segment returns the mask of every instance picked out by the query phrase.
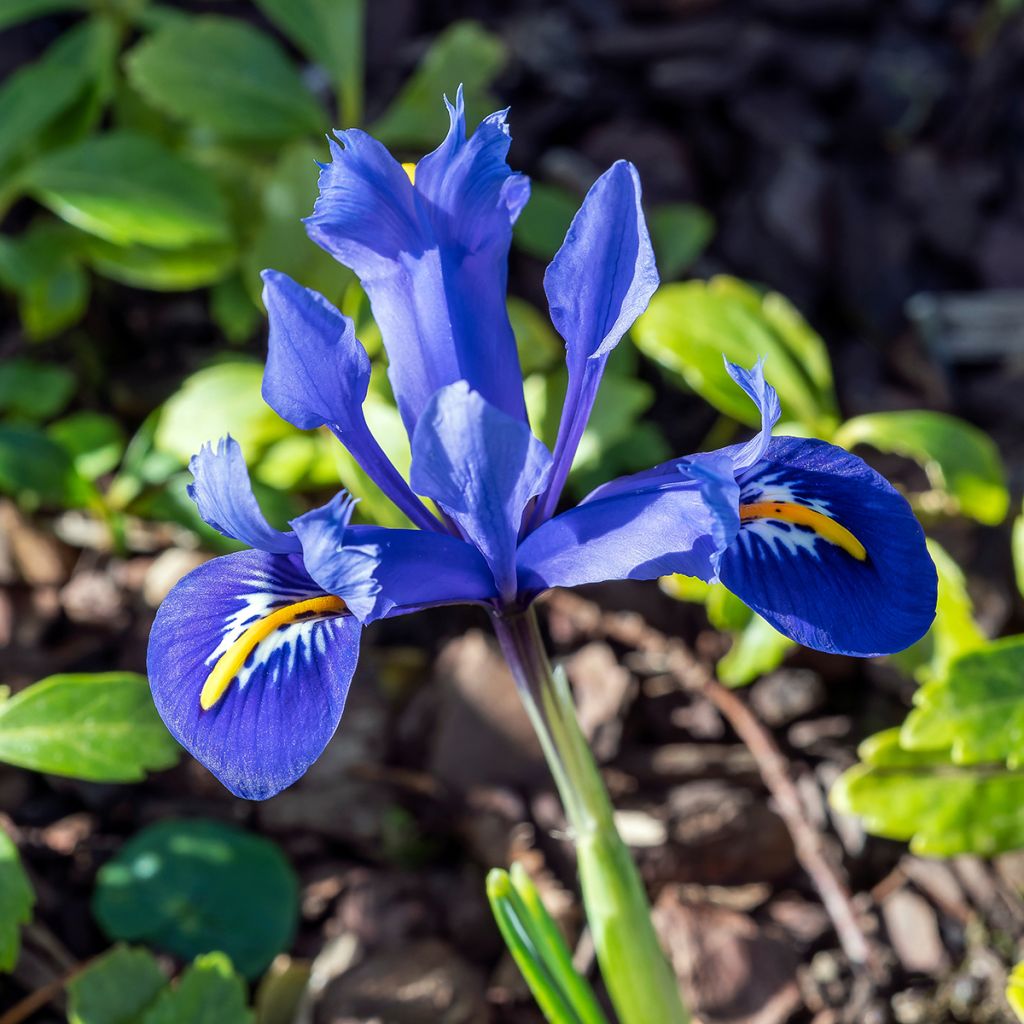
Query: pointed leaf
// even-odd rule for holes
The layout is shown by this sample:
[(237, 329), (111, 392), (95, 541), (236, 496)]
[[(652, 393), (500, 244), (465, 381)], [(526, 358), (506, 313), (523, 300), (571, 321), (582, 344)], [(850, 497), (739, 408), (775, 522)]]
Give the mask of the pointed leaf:
[(17, 848), (7, 833), (0, 829), (0, 971), (12, 971), (19, 956), (21, 926), (29, 922), (35, 898), (31, 884), (22, 866)]
[(69, 999), (68, 1024), (138, 1024), (141, 1015), (168, 983), (153, 955), (147, 951), (119, 946), (90, 964), (85, 971), (74, 978), (67, 985)]
[(164, 989), (144, 1015), (140, 1024), (251, 1024), (253, 1016), (247, 1007), (245, 982), (234, 970), (229, 958), (222, 953), (214, 952), (199, 956), (185, 970), (177, 984)]

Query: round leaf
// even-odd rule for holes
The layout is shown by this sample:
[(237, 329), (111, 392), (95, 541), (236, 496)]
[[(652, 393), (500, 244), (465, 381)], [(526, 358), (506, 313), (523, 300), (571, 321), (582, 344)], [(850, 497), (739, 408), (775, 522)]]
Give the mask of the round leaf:
[(117, 856), (99, 871), (93, 904), (94, 914), (107, 935), (116, 940), (145, 941), (184, 958), (216, 950), (225, 952), (243, 975), (255, 977), (292, 941), (298, 913), (298, 884), (291, 867), (273, 843), (229, 825), (207, 820), (162, 821), (142, 831), (122, 847)]

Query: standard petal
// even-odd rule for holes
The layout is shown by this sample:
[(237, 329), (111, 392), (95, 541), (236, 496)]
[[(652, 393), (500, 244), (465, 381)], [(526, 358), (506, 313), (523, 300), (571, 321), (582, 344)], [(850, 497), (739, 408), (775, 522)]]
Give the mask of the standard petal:
[(318, 757), (338, 726), (357, 659), (361, 627), (351, 615), (342, 612), (340, 600), (324, 593), (305, 572), (299, 558), (247, 551), (208, 561), (179, 582), (160, 607), (149, 639), (148, 672), (157, 709), (174, 737), (239, 797), (264, 800), (296, 781)]
[(737, 509), (739, 489), (734, 480), (730, 459), (715, 453), (692, 459), (688, 477), (675, 469), (671, 477), (658, 478), (651, 487), (625, 487), (604, 497), (598, 492), (576, 507), (544, 523), (523, 540), (517, 554), (521, 590), (531, 595), (549, 587), (570, 586), (616, 579), (651, 579), (676, 572), (707, 580), (717, 579), (719, 556), (734, 537), (739, 525)]
[(925, 633), (935, 617), (937, 574), (927, 552), (923, 532), (906, 501), (888, 482), (856, 456), (822, 441), (782, 437), (772, 439), (759, 463), (743, 479), (740, 501), (741, 529), (721, 559), (721, 581), (777, 629), (799, 643), (827, 652), (861, 656), (888, 654), (907, 648)]
[(410, 483), (416, 492), (434, 499), (459, 527), (465, 537), (477, 547), (489, 565), (503, 598), (514, 597), (516, 584), (515, 549), (526, 503), (544, 488), (550, 469), (550, 454), (523, 423), (496, 409), (463, 381), (439, 390), (421, 417), (413, 438)]
[(762, 356), (751, 370), (747, 370), (735, 364), (725, 361), (726, 369), (732, 378), (756, 404), (761, 414), (761, 430), (756, 436), (737, 449), (734, 458), (735, 468), (739, 474), (755, 465), (762, 457), (771, 439), (771, 433), (781, 414), (781, 407), (776, 390), (766, 381), (764, 373), (764, 360)]
[(350, 526), (351, 500), (340, 494), (333, 502), (292, 522), (303, 545), (303, 562), (308, 572), (325, 590), (343, 598), (355, 616), (365, 623), (386, 616), (426, 606), (487, 600), (496, 597), (495, 579), (480, 553), (466, 542), (447, 534), (417, 530), (393, 529), (370, 526)]
[(511, 223), (525, 199), (524, 180), (509, 169), (504, 159), (509, 141), (501, 114), (487, 119), (467, 142), (461, 98), (451, 111), (452, 127), (442, 146), (419, 163), (415, 188), (401, 165), (378, 143), (359, 131), (338, 133), (339, 144), (331, 142), (332, 160), (320, 174), (320, 195), (306, 223), (310, 238), (356, 272), (366, 290), (389, 357), (389, 375), (400, 412), (410, 434), (432, 395), (441, 387), (465, 378), (494, 406), (525, 422), (526, 414), (516, 348), (506, 309), (507, 256), (511, 237)]
[(564, 242), (546, 272), (544, 282), (553, 324), (565, 340), (569, 382), (554, 456), (555, 470), (539, 509), (537, 521), (551, 514), (557, 502), (591, 411), (609, 354), (647, 305), (659, 282), (654, 256), (641, 205), (641, 186), (636, 169), (626, 161), (618, 161), (595, 182), (571, 225)]
[(200, 515), (206, 523), (224, 535), (264, 551), (282, 554), (301, 550), (296, 536), (273, 529), (265, 519), (253, 494), (247, 467), (239, 445), (229, 435), (219, 441), (215, 449), (208, 443), (191, 459), (189, 467), (194, 479), (188, 488), (189, 495), (196, 502)]
[(262, 389), (263, 398), (280, 416), (300, 429), (311, 430), (326, 424), (335, 425), (342, 434), (365, 429), (362, 408), (369, 384), (371, 368), (367, 354), (355, 335), (354, 324), (319, 293), (300, 285), (282, 272), (266, 270), (261, 274), (264, 282), (263, 299), (269, 318), (269, 348)]

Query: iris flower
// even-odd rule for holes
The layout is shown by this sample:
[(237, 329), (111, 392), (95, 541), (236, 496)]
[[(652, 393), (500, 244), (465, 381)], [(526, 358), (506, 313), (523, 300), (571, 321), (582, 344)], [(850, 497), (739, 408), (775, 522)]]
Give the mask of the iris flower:
[(371, 364), (349, 321), (321, 295), (270, 269), (263, 274), (270, 329), (262, 396), (277, 413), (300, 429), (328, 428), (413, 525), (405, 529), (352, 524), (353, 500), (346, 492), (292, 521), (286, 533), (270, 527), (255, 501), (240, 447), (229, 437), (193, 457), (191, 493), (205, 522), (252, 549), (209, 560), (180, 581), (159, 608), (149, 646), (148, 667), (156, 705), (174, 736), (238, 796), (262, 800), (291, 784), (314, 762), (339, 726), (365, 625), (379, 619), (458, 602), (483, 605), (495, 616), (515, 615), (548, 588), (680, 573), (723, 583), (786, 636), (821, 651), (866, 656), (896, 652), (922, 637), (933, 619), (937, 582), (920, 527), (905, 500), (858, 457), (821, 441), (770, 435), (781, 409), (760, 365), (728, 371), (760, 410), (762, 430), (747, 443), (678, 459), (601, 486), (573, 508), (559, 512), (560, 497), (611, 352), (647, 304), (659, 283), (635, 167), (619, 160), (593, 184), (544, 278), (551, 319), (565, 343), (569, 383), (553, 453), (530, 432), (516, 347), (506, 308), (507, 261), (514, 222), (529, 198), (529, 181), (506, 164), (510, 140), (505, 111), (488, 116), (467, 139), (461, 91), (443, 143), (408, 171), (375, 139), (358, 130), (336, 132), (307, 230), (313, 241), (355, 272), (367, 294), (388, 356), (390, 385), (412, 445), (411, 472), (403, 479), (370, 432), (363, 414)]

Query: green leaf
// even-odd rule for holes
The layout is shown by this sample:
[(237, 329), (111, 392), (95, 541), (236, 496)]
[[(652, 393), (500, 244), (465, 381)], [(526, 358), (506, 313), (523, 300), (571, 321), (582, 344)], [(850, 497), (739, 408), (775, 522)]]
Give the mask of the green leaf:
[(69, 1024), (139, 1024), (142, 1014), (165, 986), (167, 981), (156, 960), (149, 951), (118, 946), (90, 964), (83, 972), (72, 979), (67, 986), (69, 1001), (68, 1016)]
[(659, 271), (663, 280), (675, 278), (691, 267), (707, 246), (714, 234), (715, 224), (713, 217), (699, 205), (688, 203), (660, 205), (653, 210), (650, 219), (650, 229)]
[(910, 648), (893, 656), (893, 660), (905, 671), (912, 674), (921, 683), (944, 677), (954, 659), (987, 643), (987, 638), (975, 620), (973, 613), (973, 604), (967, 591), (964, 573), (952, 558), (934, 539), (928, 538), (926, 543), (937, 572), (938, 584), (936, 617), (928, 633)]
[(307, 236), (301, 220), (311, 213), (317, 195), (318, 159), (324, 157), (323, 149), (304, 141), (284, 147), (271, 171), (262, 183), (260, 198), (262, 217), (254, 236), (245, 248), (242, 261), (246, 284), (254, 302), (261, 303), (262, 282), (259, 275), (264, 268), (272, 266), (332, 299), (339, 298), (352, 276)]
[(60, 412), (71, 399), (75, 386), (75, 377), (72, 371), (61, 365), (35, 362), (24, 358), (10, 358), (0, 363), (0, 413), (17, 416), (37, 422), (47, 420)]
[(31, 686), (0, 704), (0, 760), (25, 768), (94, 781), (129, 782), (143, 780), (147, 771), (166, 769), (176, 763), (181, 752), (156, 713), (146, 678), (133, 673), (114, 672), (106, 673), (53, 675)]
[(1004, 760), (1010, 768), (1021, 768), (1024, 761), (1024, 636), (1014, 636), (993, 642), (956, 660), (943, 678), (926, 683), (914, 696), (915, 706), (902, 726), (900, 742), (908, 750), (950, 749), (952, 761), (957, 764), (972, 764)]
[(779, 393), (784, 418), (797, 421), (816, 433), (828, 436), (835, 426), (835, 402), (824, 344), (802, 319), (793, 320), (795, 313), (782, 297), (772, 292), (762, 296), (745, 283), (729, 277), (717, 277), (707, 282), (693, 281), (661, 287), (631, 332), (638, 349), (666, 370), (680, 376), (686, 384), (722, 412), (750, 426), (760, 425), (759, 414), (753, 403), (729, 377), (722, 358), (749, 368), (761, 356), (766, 357), (766, 377)]
[(86, 258), (94, 270), (104, 276), (129, 286), (158, 291), (187, 291), (214, 284), (228, 275), (236, 264), (238, 253), (232, 244), (208, 244), (179, 249), (158, 249), (140, 245), (122, 246), (98, 239), (91, 239), (86, 246)]
[(6, 0), (0, 10), (0, 29), (4, 29), (20, 22), (40, 17), (60, 11), (67, 11), (85, 9), (88, 5), (88, 0)]
[(25, 182), (36, 197), (66, 221), (90, 233), (120, 245), (141, 244), (176, 250), (197, 243), (224, 242), (229, 234), (225, 204), (209, 176), (152, 139), (127, 133), (111, 133), (90, 139), (47, 156), (24, 171)]
[(172, 23), (138, 44), (125, 59), (128, 76), (134, 87), (156, 108), (229, 139), (273, 142), (325, 130), (330, 120), (306, 87), (294, 66), (274, 39), (239, 20), (206, 15)]
[(559, 366), (564, 360), (564, 344), (545, 316), (529, 303), (515, 297), (509, 297), (507, 301), (509, 317), (516, 341), (520, 363), (524, 376)]
[(149, 942), (182, 958), (216, 950), (224, 952), (247, 978), (257, 976), (275, 956), (291, 943), (298, 914), (298, 883), (290, 866), (274, 843), (217, 821), (193, 820), (163, 821), (143, 830), (124, 845), (115, 858), (100, 869), (92, 906), (102, 928), (112, 939)]
[(1024, 846), (1024, 816), (1019, 812), (1024, 799), (1024, 773), (996, 765), (957, 766), (946, 751), (908, 751), (900, 745), (900, 729), (890, 729), (869, 738), (858, 748), (862, 763), (848, 770), (835, 782), (830, 794), (831, 803), (839, 812), (858, 816), (869, 833), (910, 843), (911, 850), (921, 856), (951, 856), (968, 851), (986, 856)]
[(385, 113), (370, 129), (372, 135), (388, 146), (432, 150), (448, 129), (448, 118), (440, 98), (444, 94), (453, 99), (459, 84), (463, 85), (467, 111), (467, 125), (472, 125), (498, 105), (486, 91), (507, 62), (507, 52), (503, 41), (473, 21), (460, 21), (451, 25), (437, 37), (415, 71)]
[(94, 481), (117, 467), (125, 450), (125, 437), (119, 422), (114, 417), (92, 411), (81, 411), (72, 414), (50, 425), (47, 429), (48, 436), (62, 446), (72, 458), (76, 470), (85, 480)]
[(254, 334), (262, 319), (262, 307), (255, 304), (240, 274), (235, 274), (218, 282), (210, 292), (210, 311), (213, 318), (229, 342), (236, 344), (246, 341)]
[(747, 625), (734, 635), (731, 648), (717, 663), (716, 672), (720, 680), (729, 687), (740, 687), (748, 685), (766, 673), (772, 671), (780, 665), (789, 651), (795, 646), (794, 642), (780, 633), (763, 618), (755, 614)]
[(235, 972), (229, 958), (219, 951), (198, 956), (184, 972), (178, 984), (164, 989), (142, 1019), (142, 1024), (239, 1024), (251, 1024), (253, 1017), (247, 1006), (245, 982)]
[(192, 374), (166, 403), (156, 431), (155, 440), (157, 448), (175, 455), (184, 465), (207, 442), (215, 442), (230, 432), (250, 458), (254, 458), (271, 443), (294, 432), (294, 428), (279, 417), (263, 402), (261, 393), (263, 366), (254, 362), (231, 361), (214, 365)]
[(76, 471), (72, 461), (65, 450), (36, 428), (18, 425), (0, 425), (0, 491), (14, 496), (29, 507), (43, 505), (65, 508), (82, 507), (95, 499), (95, 491)]
[(1019, 1021), (1024, 1022), (1024, 962), (1016, 964), (1009, 976), (1006, 991), (1006, 998)]
[[(81, 97), (102, 66), (114, 43), (111, 24), (101, 19), (90, 19), (64, 33), (39, 60), (20, 69), (10, 76), (0, 88), (0, 167), (35, 150), (38, 146), (43, 132)], [(6, 3), (0, 10), (0, 27), (10, 12)]]
[(1015, 520), (1012, 529), (1012, 555), (1017, 586), (1022, 596), (1024, 596), (1024, 508), (1021, 513)]
[(523, 209), (515, 224), (513, 237), (516, 245), (525, 252), (541, 260), (550, 261), (561, 246), (581, 201), (578, 196), (566, 189), (541, 182), (532, 182), (529, 201)]
[(848, 420), (836, 433), (834, 442), (849, 449), (859, 444), (867, 444), (881, 451), (895, 453), (914, 460), (925, 470), (932, 488), (949, 498), (950, 511), (961, 513), (987, 525), (997, 525), (1005, 518), (1009, 507), (1009, 498), (1002, 461), (995, 443), (984, 432), (960, 419), (939, 412), (910, 410), (868, 414)]
[(20, 951), (20, 936), (21, 926), (30, 922), (35, 898), (31, 884), (21, 862), (17, 848), (7, 833), (0, 829), (0, 971), (9, 972), (15, 967)]
[(342, 98), (343, 119), (346, 126), (357, 126), (362, 120), (363, 59), (365, 47), (364, 16), (364, 0), (257, 0), (258, 4), (272, 21), (310, 58), (321, 65), (329, 74)]

